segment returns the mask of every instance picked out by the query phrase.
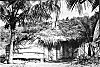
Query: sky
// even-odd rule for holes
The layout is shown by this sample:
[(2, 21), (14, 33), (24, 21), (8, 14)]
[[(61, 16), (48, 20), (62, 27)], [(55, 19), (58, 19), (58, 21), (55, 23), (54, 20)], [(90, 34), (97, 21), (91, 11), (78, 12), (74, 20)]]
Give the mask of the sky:
[[(86, 10), (84, 9), (83, 10), (82, 16), (81, 14), (80, 16), (76, 8), (73, 9), (73, 11), (69, 11), (67, 8), (65, 1), (66, 0), (61, 0), (61, 12), (59, 16), (59, 20), (65, 19), (67, 16), (69, 19), (74, 17), (78, 17), (81, 16), (79, 17), (84, 16), (91, 16), (96, 12), (94, 11), (99, 11), (99, 7), (97, 7), (92, 13), (92, 6), (89, 4), (91, 3), (85, 2), (86, 6)], [(55, 20), (56, 14), (54, 13), (51, 14), (52, 19), (49, 19), (49, 21), (55, 21), (56, 19)], [(0, 22), (0, 27), (5, 25), (5, 24), (1, 19)], [(34, 3), (31, 5), (35, 6), (33, 5), (40, 3), (36, 1), (37, 2), (33, 2), (35, 3), (31, 2), (32, 3)], [(82, 3), (83, 9), (84, 7), (84, 3), (83, 5)], [(1, 5), (3, 3), (1, 2), (0, 2)], [(20, 13), (20, 12), (19, 11), (19, 13)]]

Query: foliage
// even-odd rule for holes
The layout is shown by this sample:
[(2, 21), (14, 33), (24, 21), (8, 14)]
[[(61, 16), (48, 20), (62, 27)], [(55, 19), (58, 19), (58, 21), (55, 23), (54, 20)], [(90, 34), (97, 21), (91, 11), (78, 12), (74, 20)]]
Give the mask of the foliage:
[(75, 40), (77, 39), (81, 39), (84, 38), (82, 30), (83, 32), (84, 30), (81, 25), (77, 20), (76, 18), (72, 18), (74, 19), (70, 19), (69, 21), (64, 21), (59, 24), (60, 26), (61, 31), (63, 32), (65, 37), (68, 37)]
[(84, 35), (86, 36), (89, 42), (92, 42), (95, 28), (96, 26), (96, 24), (99, 18), (99, 13), (97, 12), (92, 16), (90, 18), (86, 16), (81, 18), (78, 18), (78, 20), (80, 20), (82, 24), (83, 28), (84, 29), (85, 29), (84, 33), (86, 33)]
[(9, 43), (10, 39), (10, 35), (9, 37), (10, 33), (9, 30), (5, 30), (5, 28), (4, 27), (0, 27), (0, 35), (1, 33), (0, 38), (0, 42), (4, 42)]
[[(96, 24), (99, 18), (99, 13), (97, 12), (92, 16), (91, 17), (85, 16), (84, 17), (74, 17), (74, 18), (70, 19), (68, 21), (65, 21), (63, 20), (60, 22), (59, 27), (60, 27), (60, 29), (61, 29), (65, 36), (67, 36), (67, 37), (73, 37), (73, 36), (77, 38), (78, 37), (84, 39), (86, 41), (92, 42), (95, 28), (95, 30)], [(75, 36), (75, 35), (77, 35)], [(76, 36), (78, 36), (76, 37)]]
[(82, 5), (81, 4), (86, 2), (84, 1), (87, 1), (91, 3), (92, 7), (92, 12), (98, 5), (99, 7), (99, 0), (66, 0), (66, 3), (68, 7), (68, 9), (72, 9), (73, 11), (73, 9), (76, 5), (80, 14), (81, 12), (83, 9), (82, 10)]
[[(15, 1), (11, 0), (12, 1), (7, 0), (9, 1), (4, 1), (4, 4), (2, 5), (0, 5), (0, 9), (1, 7), (0, 12), (1, 12), (0, 15), (1, 17), (0, 18), (5, 21), (6, 21), (5, 29), (6, 27), (7, 29), (10, 25), (10, 28), (14, 30), (16, 26), (16, 22), (20, 21), (18, 20), (24, 19), (25, 15), (26, 12), (27, 14), (28, 9), (25, 8), (25, 0), (19, 0)], [(22, 10), (24, 11), (20, 14), (18, 14), (19, 9), (20, 10)], [(22, 18), (22, 17), (23, 17), (24, 18)]]
[[(38, 19), (41, 20), (40, 18), (48, 20), (46, 19), (51, 18), (50, 14), (54, 11), (60, 11), (60, 7), (56, 4), (55, 5), (53, 0), (46, 0), (48, 1), (44, 2), (38, 4), (34, 6), (33, 5), (33, 9), (32, 7), (30, 14), (31, 12), (31, 16), (29, 17), (31, 17), (35, 20), (37, 19), (38, 21)], [(35, 19), (34, 19), (34, 18), (35, 18)]]
[(54, 11), (60, 11), (60, 6), (57, 4), (58, 0), (52, 1), (54, 0), (48, 0), (45, 4), (46, 8), (48, 8), (51, 12)]
[(42, 2), (42, 4), (41, 4), (38, 4), (34, 6), (34, 10), (33, 8), (31, 14), (32, 12), (32, 15), (33, 18), (38, 18), (42, 17), (47, 19), (50, 18), (50, 13), (49, 15), (44, 7), (45, 7)]

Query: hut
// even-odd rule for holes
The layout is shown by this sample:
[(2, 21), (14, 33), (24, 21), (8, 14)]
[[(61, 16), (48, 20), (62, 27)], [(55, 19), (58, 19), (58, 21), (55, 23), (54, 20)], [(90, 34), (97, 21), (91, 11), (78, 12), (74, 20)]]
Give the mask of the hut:
[[(58, 51), (58, 47), (60, 49), (58, 46), (59, 45), (60, 47), (60, 44), (61, 46), (60, 41), (66, 41), (66, 39), (62, 34), (60, 30), (54, 30), (48, 29), (44, 31), (42, 31), (39, 33), (35, 34), (41, 41), (40, 42), (43, 46), (44, 47), (49, 51), (44, 51), (48, 53), (45, 53), (47, 57), (45, 57), (49, 59), (47, 60), (56, 60), (57, 58), (56, 52), (57, 53), (58, 53), (57, 49)], [(58, 52), (60, 53), (62, 53), (62, 52)]]
[[(83, 39), (84, 41), (84, 37), (81, 31), (84, 31), (82, 28), (81, 24), (77, 23), (79, 22), (70, 22), (66, 21), (62, 22), (63, 21), (58, 21), (59, 25), (58, 23), (59, 26), (59, 29), (49, 29), (41, 31), (40, 32), (35, 34), (37, 38), (38, 37), (41, 41), (41, 44), (43, 44), (43, 46), (48, 48), (48, 53), (49, 57), (48, 55), (48, 60), (59, 60), (63, 58), (64, 58), (64, 59), (69, 57), (70, 54), (70, 57), (73, 56), (73, 52), (75, 48), (78, 48), (81, 43), (80, 43)], [(50, 54), (51, 52), (51, 56)]]

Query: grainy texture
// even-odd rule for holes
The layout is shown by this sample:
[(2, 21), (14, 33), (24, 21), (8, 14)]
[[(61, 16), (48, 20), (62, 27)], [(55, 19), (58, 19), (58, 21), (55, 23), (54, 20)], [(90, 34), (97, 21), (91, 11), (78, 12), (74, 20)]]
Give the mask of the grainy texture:
[(10, 0), (2, 1), (0, 0), (0, 67), (99, 67), (100, 63), (100, 30), (99, 13), (98, 8), (99, 4), (98, 0)]

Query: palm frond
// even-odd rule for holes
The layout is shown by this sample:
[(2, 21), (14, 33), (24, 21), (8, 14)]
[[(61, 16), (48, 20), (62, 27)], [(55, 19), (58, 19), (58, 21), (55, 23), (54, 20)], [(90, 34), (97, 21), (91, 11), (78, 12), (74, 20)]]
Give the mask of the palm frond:
[[(85, 3), (85, 1), (87, 1), (87, 0), (66, 0), (67, 7), (69, 10), (73, 10), (73, 9), (76, 5), (79, 5)], [(92, 12), (99, 5), (99, 0), (88, 0), (88, 2), (90, 2), (92, 6)], [(78, 10), (80, 14), (81, 11), (82, 11), (82, 6), (81, 9), (80, 9), (80, 6), (78, 6), (79, 7)], [(80, 11), (79, 10), (80, 10)]]
[(50, 17), (50, 13), (49, 13), (47, 8), (44, 1), (43, 3), (42, 1), (42, 4), (38, 4), (34, 6), (34, 8), (30, 11), (32, 12), (32, 16), (33, 18), (37, 18), (41, 17), (45, 19), (51, 18)]
[(58, 0), (52, 1), (54, 0), (48, 0), (45, 5), (46, 7), (47, 5), (47, 8), (51, 11), (56, 11), (56, 10), (60, 11), (60, 6), (57, 4)]
[(77, 0), (66, 0), (67, 8), (73, 10), (73, 9), (77, 3), (79, 1)]
[(92, 8), (92, 12), (98, 5), (99, 7), (99, 0), (95, 0), (93, 3)]
[(78, 3), (80, 4), (77, 4), (77, 8), (80, 15), (81, 14), (83, 13), (83, 9), (82, 4)]

